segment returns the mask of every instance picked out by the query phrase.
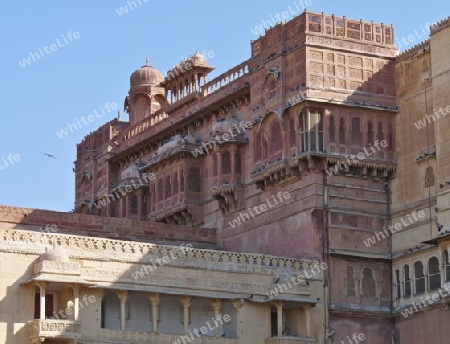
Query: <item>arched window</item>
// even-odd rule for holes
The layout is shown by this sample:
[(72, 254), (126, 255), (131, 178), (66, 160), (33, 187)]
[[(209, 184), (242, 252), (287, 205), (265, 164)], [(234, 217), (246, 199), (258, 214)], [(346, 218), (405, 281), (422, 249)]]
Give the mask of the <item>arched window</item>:
[(268, 76), (268, 77), (266, 80), (266, 84), (267, 92), (266, 90), (267, 99), (269, 100), (275, 98), (277, 94), (277, 83), (274, 75), (272, 74)]
[(343, 117), (341, 117), (339, 121), (339, 143), (344, 144), (346, 143), (345, 138), (345, 122)]
[(360, 119), (357, 117), (353, 117), (351, 121), (351, 145), (360, 147), (362, 144), (362, 140), (361, 123)]
[[(384, 138), (383, 125), (381, 121), (378, 124), (378, 139), (380, 143), (384, 140)], [(384, 159), (385, 155), (384, 153), (384, 149), (380, 149), (378, 153), (379, 157), (383, 159)]]
[(185, 184), (184, 175), (184, 171), (182, 168), (180, 175), (180, 192), (184, 192), (184, 182)]
[(217, 154), (214, 153), (212, 156), (212, 167), (213, 177), (216, 177), (218, 174), (218, 161)]
[(367, 267), (366, 266), (363, 270), (362, 275), (362, 296), (367, 297), (374, 297), (376, 296), (375, 287), (375, 283), (373, 271), (371, 268)]
[(138, 197), (135, 195), (131, 195), (130, 198), (130, 214), (138, 214)]
[(330, 115), (329, 120), (329, 141), (334, 143), (335, 141), (335, 133), (336, 129), (335, 124), (335, 119), (334, 115)]
[(134, 109), (135, 115), (134, 113), (134, 118), (137, 119), (143, 118), (149, 114), (149, 99), (143, 96), (141, 96), (136, 100)]
[(163, 199), (163, 180), (161, 179), (159, 179), (158, 184), (158, 201), (162, 201)]
[(176, 172), (174, 172), (172, 180), (173, 187), (172, 188), (172, 194), (174, 195), (178, 194), (179, 190), (178, 189), (178, 173)]
[(352, 265), (348, 265), (347, 268), (347, 296), (356, 296), (356, 288), (355, 273), (354, 266)]
[(255, 163), (261, 160), (261, 143), (262, 145), (261, 139), (261, 135), (259, 132), (255, 132), (253, 136), (254, 140), (253, 144), (254, 156), (254, 161)]
[(434, 186), (434, 173), (433, 168), (429, 166), (429, 167), (426, 168), (425, 173), (425, 188), (429, 188), (433, 186)]
[(193, 192), (200, 192), (200, 171), (198, 167), (191, 167), (189, 168), (188, 179), (188, 191)]
[(378, 139), (381, 143), (381, 141), (385, 139), (384, 138), (383, 125), (381, 121), (378, 124)]
[(438, 290), (441, 286), (441, 276), (440, 272), (439, 261), (436, 257), (433, 257), (429, 259), (428, 264), (428, 289), (429, 291)]
[(224, 151), (222, 154), (222, 173), (227, 174), (231, 173), (231, 155), (229, 151)]
[(394, 140), (393, 127), (392, 123), (389, 123), (388, 130), (388, 148), (389, 152), (394, 152)]
[(382, 280), (381, 281), (381, 292), (380, 297), (384, 299), (385, 299), (389, 298), (391, 285), (390, 280), (390, 274), (387, 268), (383, 267), (381, 273)]
[(271, 142), (270, 147), (270, 153), (271, 155), (276, 153), (282, 150), (282, 136), (281, 127), (278, 121), (274, 121), (271, 126), (270, 129), (270, 138)]
[(373, 145), (373, 140), (374, 136), (373, 129), (373, 125), (371, 121), (369, 121), (368, 124), (368, 129), (367, 133), (368, 141), (368, 145)]
[(263, 142), (262, 147), (263, 145), (263, 153), (262, 151), (263, 156), (262, 157), (264, 160), (268, 158), (269, 157), (268, 144), (267, 140), (264, 139)]
[(425, 292), (425, 277), (423, 269), (423, 263), (419, 261), (414, 263), (414, 270), (415, 290), (415, 294), (420, 294)]
[(237, 174), (241, 174), (242, 172), (242, 158), (241, 153), (237, 152), (235, 158), (235, 173)]
[(320, 109), (306, 109), (301, 113), (300, 117), (300, 121), (301, 149), (302, 152), (311, 151), (323, 151), (323, 111)]
[(295, 121), (292, 117), (289, 122), (289, 134), (290, 146), (291, 148), (296, 147), (296, 134), (297, 136), (295, 125)]
[(170, 176), (168, 176), (166, 177), (165, 190), (165, 197), (166, 199), (171, 197), (171, 185)]
[(448, 250), (446, 250), (444, 251), (445, 269), (445, 282), (449, 282), (450, 280), (450, 266)]
[(400, 272), (399, 270), (395, 270), (395, 285), (396, 295), (396, 299), (400, 299), (401, 297), (401, 289), (400, 276)]
[(403, 293), (404, 297), (408, 297), (411, 296), (411, 281), (410, 277), (409, 266), (408, 265), (404, 265), (403, 272), (404, 282)]

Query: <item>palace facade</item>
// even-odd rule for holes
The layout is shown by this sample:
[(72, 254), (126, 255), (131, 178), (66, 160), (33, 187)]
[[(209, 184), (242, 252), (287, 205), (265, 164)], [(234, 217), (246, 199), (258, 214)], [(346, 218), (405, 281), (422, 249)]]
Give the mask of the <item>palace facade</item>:
[(130, 120), (113, 119), (85, 137), (77, 146), (75, 214), (7, 207), (0, 207), (0, 339), (9, 344), (36, 343), (158, 343), (273, 344), (346, 343), (359, 334), (364, 343), (445, 343), (450, 333), (440, 320), (449, 315), (445, 287), (450, 285), (448, 250), (450, 236), (450, 125), (445, 115), (450, 112), (450, 18), (432, 26), (429, 39), (399, 55), (394, 43), (393, 26), (306, 12), (288, 22), (278, 24), (251, 43), (251, 58), (209, 81), (208, 76), (214, 68), (197, 52), (163, 74), (147, 62), (130, 75), (130, 90), (123, 103)]

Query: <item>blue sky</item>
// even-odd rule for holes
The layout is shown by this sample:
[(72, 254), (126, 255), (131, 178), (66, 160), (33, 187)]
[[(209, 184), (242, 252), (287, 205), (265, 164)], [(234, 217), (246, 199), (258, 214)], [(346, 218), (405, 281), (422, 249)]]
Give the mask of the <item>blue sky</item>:
[[(2, 44), (0, 71), (2, 77), (3, 121), (0, 140), (0, 204), (63, 211), (72, 210), (74, 200), (74, 174), (72, 170), (77, 144), (87, 134), (118, 114), (114, 110), (61, 139), (55, 134), (77, 118), (85, 117), (108, 102), (116, 102), (121, 109), (129, 86), (129, 75), (144, 63), (146, 51), (149, 53), (151, 64), (165, 73), (172, 66), (195, 51), (213, 51), (216, 56), (208, 61), (217, 68), (213, 75), (218, 75), (250, 57), (250, 40), (257, 38), (250, 30), (279, 13), (295, 7), (299, 0), (255, 1), (174, 1), (168, 2), (149, 0), (135, 0), (138, 7), (121, 16), (115, 11), (128, 4), (126, 0), (90, 1), (25, 0), (4, 2), (0, 14), (0, 37)], [(395, 25), (397, 38), (412, 34), (427, 22), (431, 23), (450, 15), (450, 3), (446, 0), (436, 0), (429, 6), (425, 3), (397, 2), (381, 0), (371, 3), (358, 0), (335, 1), (313, 0), (309, 11), (331, 13), (353, 19), (371, 20)], [(29, 57), (31, 52), (38, 53), (40, 48), (44, 56), (22, 68), (19, 62)], [(10, 163), (6, 157), (19, 154), (21, 160)], [(60, 160), (49, 158), (39, 152), (50, 153)], [(68, 37), (72, 31), (72, 42)], [(48, 53), (42, 50), (47, 46)]]

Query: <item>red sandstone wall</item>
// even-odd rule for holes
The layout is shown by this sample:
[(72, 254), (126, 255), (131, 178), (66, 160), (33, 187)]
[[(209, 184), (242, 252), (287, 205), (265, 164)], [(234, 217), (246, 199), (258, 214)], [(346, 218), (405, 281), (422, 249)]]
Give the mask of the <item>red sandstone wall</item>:
[[(392, 327), (390, 319), (374, 318), (360, 318), (344, 317), (332, 315), (330, 318), (330, 327), (336, 330), (336, 332), (332, 339), (331, 343), (335, 344), (339, 344), (343, 343), (348, 344), (352, 344), (356, 342), (354, 341), (349, 342), (347, 336), (351, 338), (355, 333), (364, 335), (366, 339), (358, 343), (367, 344), (391, 344), (392, 343), (391, 329)], [(445, 343), (447, 342), (431, 341), (425, 341), (407, 342), (408, 341), (395, 342), (398, 344), (408, 343), (408, 344), (439, 343)]]
[(449, 312), (442, 306), (439, 308), (417, 313), (407, 318), (401, 316), (396, 319), (396, 325), (398, 337), (397, 344), (417, 344), (430, 343), (442, 344), (450, 342), (450, 327), (448, 324), (447, 320), (449, 316)]
[(216, 233), (215, 229), (192, 228), (188, 226), (176, 226), (159, 223), (140, 221), (133, 221), (128, 219), (110, 218), (105, 218), (97, 216), (72, 213), (66, 213), (34, 209), (0, 206), (0, 222), (27, 225), (43, 226), (50, 225), (57, 225), (60, 233), (73, 234), (117, 238), (140, 241), (152, 241), (187, 242), (191, 243), (195, 246), (209, 246), (214, 247), (216, 243)]

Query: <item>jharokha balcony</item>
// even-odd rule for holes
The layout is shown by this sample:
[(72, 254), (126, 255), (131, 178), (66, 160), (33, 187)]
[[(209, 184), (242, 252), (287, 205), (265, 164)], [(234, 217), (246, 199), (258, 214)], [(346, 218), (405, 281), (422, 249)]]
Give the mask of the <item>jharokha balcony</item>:
[(81, 339), (81, 324), (76, 322), (64, 320), (47, 319), (39, 320), (33, 320), (28, 323), (28, 330), (30, 342), (31, 344), (45, 342), (45, 339)]

